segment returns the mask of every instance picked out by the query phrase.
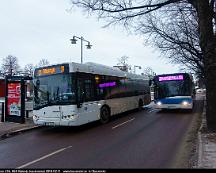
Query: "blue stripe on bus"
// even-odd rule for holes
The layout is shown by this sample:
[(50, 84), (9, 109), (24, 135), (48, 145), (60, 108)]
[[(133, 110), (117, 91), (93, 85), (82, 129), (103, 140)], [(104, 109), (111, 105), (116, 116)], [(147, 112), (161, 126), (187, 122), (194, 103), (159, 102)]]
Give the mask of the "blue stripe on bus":
[(160, 101), (162, 104), (180, 104), (184, 101), (186, 101), (190, 103), (192, 103), (192, 98), (185, 98), (181, 97), (183, 98), (169, 98), (157, 99), (156, 102)]

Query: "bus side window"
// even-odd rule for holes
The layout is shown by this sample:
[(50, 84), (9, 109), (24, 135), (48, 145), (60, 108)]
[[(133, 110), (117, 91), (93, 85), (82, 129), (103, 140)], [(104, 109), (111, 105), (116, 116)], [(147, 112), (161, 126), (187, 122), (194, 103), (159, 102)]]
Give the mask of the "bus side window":
[(84, 81), (85, 95), (85, 101), (91, 101), (95, 99), (94, 94), (94, 86), (93, 81), (89, 79), (85, 79)]
[(96, 90), (96, 100), (99, 100), (104, 99), (104, 94), (105, 92), (103, 88), (101, 88), (97, 87)]
[(82, 79), (78, 79), (77, 82), (77, 90), (78, 102), (80, 103), (84, 102), (84, 93), (83, 80)]
[(95, 81), (95, 87), (94, 85), (95, 91), (95, 100), (103, 100), (105, 96), (106, 88), (103, 88), (99, 87), (100, 84), (105, 82), (105, 76), (100, 75), (96, 75), (94, 76), (95, 80), (94, 83)]

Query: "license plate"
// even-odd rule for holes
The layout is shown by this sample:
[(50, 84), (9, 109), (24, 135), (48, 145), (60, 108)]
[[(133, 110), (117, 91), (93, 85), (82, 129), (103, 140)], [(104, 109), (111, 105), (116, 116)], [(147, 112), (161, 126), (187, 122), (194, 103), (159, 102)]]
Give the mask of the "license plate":
[(45, 122), (44, 125), (47, 126), (54, 126), (54, 122)]
[(176, 106), (168, 106), (168, 108), (176, 108)]

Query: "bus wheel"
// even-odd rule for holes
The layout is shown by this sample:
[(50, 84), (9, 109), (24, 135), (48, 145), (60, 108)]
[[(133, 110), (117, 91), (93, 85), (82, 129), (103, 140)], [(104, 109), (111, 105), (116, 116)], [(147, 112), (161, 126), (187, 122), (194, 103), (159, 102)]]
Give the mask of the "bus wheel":
[(110, 119), (110, 111), (108, 107), (107, 106), (103, 106), (100, 111), (100, 122), (103, 124), (108, 123)]
[(143, 101), (141, 100), (139, 100), (138, 110), (142, 110), (143, 108)]

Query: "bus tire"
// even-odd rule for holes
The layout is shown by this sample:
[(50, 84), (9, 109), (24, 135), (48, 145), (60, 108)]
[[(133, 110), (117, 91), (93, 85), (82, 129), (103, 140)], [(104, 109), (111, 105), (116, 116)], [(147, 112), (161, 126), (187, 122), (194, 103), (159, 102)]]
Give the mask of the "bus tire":
[(108, 106), (103, 106), (100, 111), (100, 122), (103, 124), (105, 124), (109, 122), (110, 118), (110, 110)]
[(140, 98), (138, 105), (138, 109), (140, 112), (143, 108), (143, 102)]

